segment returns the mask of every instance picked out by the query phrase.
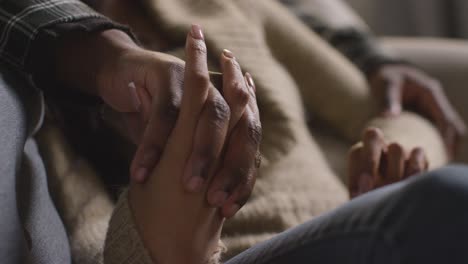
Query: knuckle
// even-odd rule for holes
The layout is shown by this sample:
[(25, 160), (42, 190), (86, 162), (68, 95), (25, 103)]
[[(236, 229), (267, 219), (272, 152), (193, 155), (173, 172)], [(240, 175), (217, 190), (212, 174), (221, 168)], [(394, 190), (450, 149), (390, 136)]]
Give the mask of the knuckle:
[(191, 80), (196, 88), (204, 90), (208, 88), (210, 84), (210, 80), (208, 76), (208, 75), (202, 73), (196, 72), (191, 78)]
[(221, 126), (224, 124), (228, 123), (230, 116), (230, 109), (226, 102), (225, 102), (223, 98), (215, 97), (207, 101), (207, 113), (210, 120)]
[(239, 63), (238, 64), (237, 60), (232, 60), (232, 59), (226, 62), (229, 63), (235, 71), (241, 71), (241, 67)]
[(254, 145), (258, 146), (260, 143), (262, 139), (262, 128), (259, 122), (255, 121), (250, 121), (247, 127), (247, 134), (249, 139)]
[(207, 49), (205, 44), (201, 41), (196, 41), (189, 47), (192, 52), (197, 56), (206, 56), (207, 52)]
[(250, 99), (250, 95), (245, 88), (245, 85), (238, 81), (236, 81), (231, 84), (231, 90), (233, 91), (233, 95), (237, 103), (244, 105), (247, 104), (248, 100)]

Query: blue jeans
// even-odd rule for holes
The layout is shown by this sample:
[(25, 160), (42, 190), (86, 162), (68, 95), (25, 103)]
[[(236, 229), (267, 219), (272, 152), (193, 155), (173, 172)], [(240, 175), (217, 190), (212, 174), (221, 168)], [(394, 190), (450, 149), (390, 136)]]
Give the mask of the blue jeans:
[(343, 264), (366, 263), (384, 264), (389, 263), (468, 263), (468, 167), (454, 166), (434, 171), (375, 191), (357, 198), (337, 209), (302, 225), (285, 232), (234, 257), (226, 264), (241, 264), (266, 263), (270, 264), (311, 263)]

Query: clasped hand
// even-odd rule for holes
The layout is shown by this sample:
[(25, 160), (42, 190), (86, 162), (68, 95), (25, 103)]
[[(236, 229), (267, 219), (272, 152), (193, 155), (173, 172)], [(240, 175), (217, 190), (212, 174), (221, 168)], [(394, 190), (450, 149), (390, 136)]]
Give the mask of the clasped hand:
[[(181, 184), (190, 192), (200, 192), (208, 185), (206, 198), (210, 205), (221, 208), (222, 216), (231, 217), (245, 204), (251, 193), (255, 180), (259, 146), (261, 138), (261, 128), (255, 94), (255, 86), (250, 74), (243, 75), (241, 69), (232, 52), (225, 50), (221, 56), (220, 63), (223, 75), (223, 87), (219, 92), (210, 81), (207, 66), (207, 53), (203, 34), (199, 26), (194, 26), (186, 44), (187, 62), (165, 54), (146, 50), (131, 44), (121, 45), (126, 47), (115, 59), (115, 63), (107, 66), (99, 73), (98, 84), (99, 94), (104, 101), (115, 110), (124, 114), (130, 138), (138, 147), (131, 166), (131, 177), (134, 182), (144, 183), (164, 156), (172, 154), (167, 151), (189, 152), (188, 157), (173, 165), (184, 168)], [(177, 142), (178, 148), (168, 149), (173, 134), (178, 126), (180, 133), (186, 133), (186, 142)], [(180, 127), (188, 128), (181, 132)]]

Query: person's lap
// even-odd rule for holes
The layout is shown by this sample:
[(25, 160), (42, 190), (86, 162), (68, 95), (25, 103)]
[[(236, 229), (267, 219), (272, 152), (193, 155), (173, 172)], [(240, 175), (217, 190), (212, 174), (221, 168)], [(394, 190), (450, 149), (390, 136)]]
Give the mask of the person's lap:
[(26, 131), (23, 113), (21, 105), (17, 96), (12, 90), (8, 89), (3, 75), (0, 78), (0, 137), (0, 159), (1, 163), (0, 168), (0, 201), (0, 214), (2, 217), (2, 223), (0, 226), (0, 234), (2, 238), (1, 245), (2, 250), (0, 253), (0, 259), (9, 259), (15, 262), (19, 261), (21, 257), (20, 253), (25, 249), (25, 242), (20, 235), (22, 232), (19, 222), (19, 216), (16, 207), (15, 176), (19, 165), (17, 157), (21, 154), (24, 143)]
[(337, 210), (321, 216), (311, 221), (279, 235), (271, 240), (254, 247), (228, 261), (227, 264), (244, 263), (311, 263), (315, 261), (322, 263), (460, 263), (468, 261), (468, 255), (463, 248), (468, 242), (468, 229), (465, 224), (468, 219), (468, 167), (449, 167), (380, 189), (351, 201)]
[(20, 77), (8, 71), (1, 69), (0, 74), (0, 195), (0, 213), (1, 217), (0, 232), (1, 237), (0, 244), (0, 259), (5, 263), (70, 263), (68, 241), (60, 218), (50, 198), (47, 186), (47, 178), (43, 163), (33, 139), (28, 137), (32, 133), (35, 116), (25, 103), (34, 98), (33, 90)]

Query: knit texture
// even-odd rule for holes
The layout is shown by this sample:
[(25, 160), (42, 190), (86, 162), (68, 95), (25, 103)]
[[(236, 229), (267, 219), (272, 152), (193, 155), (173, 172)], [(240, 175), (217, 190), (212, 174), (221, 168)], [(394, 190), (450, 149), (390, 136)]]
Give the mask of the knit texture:
[(128, 202), (127, 195), (127, 190), (121, 194), (121, 195), (116, 205), (109, 224), (106, 241), (106, 247), (104, 251), (104, 263), (109, 264), (147, 264), (152, 263), (151, 259), (145, 248), (136, 228)]

